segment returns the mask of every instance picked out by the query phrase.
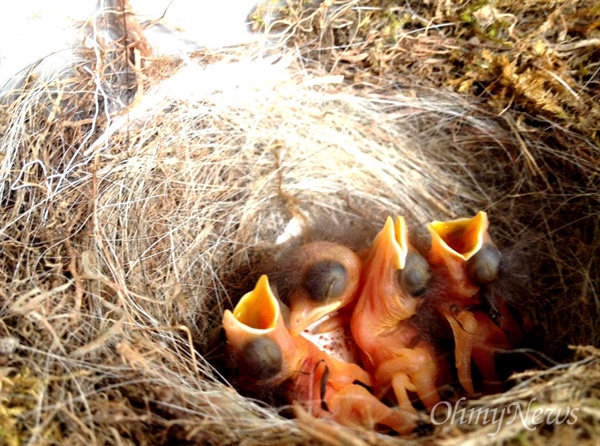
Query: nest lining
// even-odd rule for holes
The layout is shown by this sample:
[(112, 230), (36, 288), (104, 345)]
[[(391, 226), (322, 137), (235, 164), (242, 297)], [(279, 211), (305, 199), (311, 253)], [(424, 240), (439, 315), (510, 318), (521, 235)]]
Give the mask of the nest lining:
[[(3, 204), (0, 313), (0, 333), (9, 353), (1, 352), (3, 441), (8, 444), (35, 443), (155, 444), (170, 441), (213, 444), (245, 442), (304, 444), (311, 442), (397, 443), (402, 440), (322, 426), (322, 422), (301, 416), (297, 422), (282, 417), (280, 410), (236, 394), (210, 362), (209, 339), (225, 308), (230, 308), (256, 278), (255, 265), (268, 253), (279, 248), (274, 242), (292, 217), (311, 230), (317, 221), (340, 225), (354, 220), (377, 226), (388, 215), (403, 214), (416, 229), (431, 219), (444, 219), (488, 209), (497, 243), (535, 260), (530, 288), (523, 288), (523, 306), (529, 306), (539, 325), (538, 339), (552, 356), (551, 339), (561, 344), (597, 342), (594, 295), (598, 279), (591, 254), (597, 250), (593, 187), (599, 171), (593, 157), (513, 133), (511, 116), (499, 118), (480, 104), (431, 89), (387, 87), (357, 90), (318, 70), (308, 70), (289, 52), (280, 62), (263, 58), (261, 47), (232, 48), (208, 56), (221, 62), (207, 67), (194, 60), (157, 59), (144, 69), (127, 64), (125, 48), (117, 44), (105, 51), (83, 51), (79, 63), (65, 66), (53, 79), (31, 76), (3, 99), (1, 198)], [(524, 382), (510, 393), (473, 403), (498, 407), (538, 395), (543, 404), (578, 404), (586, 412), (569, 432), (582, 440), (593, 438), (597, 417), (598, 350), (579, 348), (580, 362), (517, 378)], [(477, 441), (490, 427), (442, 426), (413, 441)], [(555, 336), (557, 316), (541, 310), (551, 304), (571, 317), (562, 336)], [(572, 240), (557, 240), (566, 230), (555, 223), (562, 213), (579, 216), (568, 227)], [(587, 299), (588, 314), (573, 311), (569, 295)], [(539, 186), (538, 169), (559, 183), (549, 191)], [(514, 426), (498, 438), (511, 439), (529, 432)], [(577, 174), (576, 179), (561, 176), (565, 166)], [(540, 438), (552, 434), (537, 428)], [(540, 285), (553, 287), (539, 294)], [(551, 205), (555, 216), (545, 214)]]

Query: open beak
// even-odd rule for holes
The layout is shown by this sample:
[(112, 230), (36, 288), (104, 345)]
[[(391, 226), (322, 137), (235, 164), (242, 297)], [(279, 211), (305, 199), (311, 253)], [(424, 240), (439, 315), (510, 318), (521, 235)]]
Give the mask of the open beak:
[(256, 368), (256, 370), (243, 370), (243, 372), (256, 377), (263, 377), (265, 367), (276, 371), (267, 378), (272, 378), (287, 367), (291, 366), (297, 347), (284, 324), (279, 305), (270, 287), (267, 276), (262, 275), (253, 291), (244, 295), (232, 312), (227, 309), (223, 314), (223, 325), (229, 345), (239, 362), (251, 369)]
[(232, 312), (226, 310), (224, 314), (224, 327), (228, 336), (236, 341), (257, 336), (265, 335), (275, 330), (280, 314), (280, 310), (279, 305), (273, 294), (269, 284), (267, 276), (263, 274), (260, 278), (254, 290), (244, 295)]
[(487, 231), (489, 224), (487, 214), (481, 211), (471, 218), (462, 218), (446, 222), (434, 221), (427, 226), (432, 238), (432, 244), (429, 256), (429, 262), (446, 270), (447, 278), (446, 290), (448, 301), (440, 310), (452, 328), (455, 344), (455, 362), (460, 383), (469, 393), (474, 393), (471, 371), (472, 355), (478, 332), (479, 324), (473, 312), (451, 303), (455, 299), (471, 298), (476, 295), (480, 284), (487, 283), (497, 277), (500, 256)]
[(447, 258), (451, 257), (465, 261), (469, 260), (474, 254), (478, 252), (482, 245), (489, 225), (487, 213), (483, 211), (479, 211), (473, 218), (462, 218), (446, 222), (438, 221), (431, 222), (428, 226), (429, 231), (432, 237), (431, 257), (437, 258)]
[(473, 218), (462, 218), (445, 222), (439, 221), (432, 222), (427, 226), (432, 238), (432, 243), (428, 258), (430, 265), (444, 266), (448, 273), (450, 281), (457, 286), (456, 293), (465, 297), (469, 297), (475, 292), (466, 275), (465, 266), (468, 260), (481, 250), (482, 246), (490, 239), (487, 230), (489, 225), (487, 213), (480, 210)]

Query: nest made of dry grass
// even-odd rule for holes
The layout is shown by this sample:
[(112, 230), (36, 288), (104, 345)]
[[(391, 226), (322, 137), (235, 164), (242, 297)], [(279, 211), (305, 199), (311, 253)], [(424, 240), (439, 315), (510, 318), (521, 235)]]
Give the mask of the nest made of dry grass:
[(547, 121), (575, 130), (598, 143), (598, 122), (600, 115), (598, 100), (600, 61), (600, 5), (596, 2), (565, 0), (550, 2), (536, 0), (452, 1), (444, 0), (399, 2), (391, 0), (351, 0), (299, 1), (289, 0), (259, 4), (251, 16), (254, 28), (280, 34), (284, 42), (299, 49), (306, 58), (345, 76), (356, 84), (378, 84), (382, 78), (396, 82), (425, 84), (485, 99), (497, 113), (510, 109), (518, 111), (526, 123), (534, 126)]
[[(280, 410), (239, 395), (210, 363), (209, 338), (223, 315), (255, 279), (255, 264), (277, 247), (274, 241), (293, 216), (308, 226), (313, 222), (381, 221), (389, 214), (403, 213), (415, 229), (434, 218), (449, 218), (488, 209), (498, 245), (527, 259), (531, 280), (523, 289), (521, 306), (539, 321), (530, 344), (556, 359), (565, 359), (568, 344), (598, 344), (598, 163), (598, 148), (590, 137), (556, 125), (554, 142), (536, 139), (537, 133), (517, 133), (519, 115), (509, 113), (499, 116), (479, 102), (423, 86), (400, 87), (388, 82), (357, 88), (280, 48), (251, 45), (183, 59), (148, 57), (148, 49), (122, 38), (133, 25), (114, 12), (100, 11), (76, 63), (41, 74), (33, 72), (2, 98), (0, 196), (3, 211), (0, 220), (0, 444), (276, 444), (444, 442), (509, 441), (538, 443), (566, 438), (592, 442), (598, 435), (599, 353), (592, 347), (580, 347), (566, 365), (536, 355), (543, 370), (518, 376), (512, 392), (467, 403), (502, 408), (516, 402), (526, 406), (534, 395), (541, 406), (581, 408), (575, 425), (505, 426), (497, 437), (487, 438), (490, 426), (446, 424), (401, 439), (345, 429), (302, 416), (296, 421), (282, 417)], [(560, 143), (576, 139), (581, 143), (573, 147)]]

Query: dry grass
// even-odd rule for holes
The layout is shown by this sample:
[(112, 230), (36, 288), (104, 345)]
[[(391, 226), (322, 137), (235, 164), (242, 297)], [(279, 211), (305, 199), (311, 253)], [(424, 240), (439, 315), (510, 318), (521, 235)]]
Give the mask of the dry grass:
[[(147, 58), (148, 49), (114, 38), (123, 34), (117, 14), (100, 14), (76, 63), (42, 75), (33, 72), (1, 100), (0, 145), (0, 361), (0, 444), (280, 444), (375, 444), (508, 441), (519, 444), (573, 441), (592, 444), (599, 435), (600, 353), (592, 347), (579, 347), (574, 357), (569, 356), (568, 344), (598, 345), (600, 216), (598, 212), (599, 150), (595, 136), (544, 113), (533, 117), (546, 124), (546, 137), (515, 109), (499, 114), (481, 101), (414, 82), (418, 69), (400, 85), (382, 77), (348, 83), (282, 48), (271, 48), (267, 59), (261, 46), (226, 49), (181, 60)], [(580, 416), (574, 425), (539, 425), (532, 431), (511, 424), (489, 439), (489, 426), (445, 424), (404, 439), (350, 431), (301, 415), (298, 421), (282, 418), (280, 410), (238, 395), (210, 363), (209, 339), (223, 312), (255, 281), (257, 263), (276, 248), (275, 239), (293, 216), (309, 227), (313, 221), (379, 223), (389, 214), (403, 213), (415, 229), (430, 220), (472, 213), (479, 209), (489, 210), (495, 237), (524, 278), (514, 294), (515, 304), (534, 315), (537, 325), (527, 347), (567, 362), (565, 366), (539, 355), (541, 365), (554, 367), (521, 375), (511, 392), (467, 403), (475, 407), (506, 407), (517, 401), (526, 406), (534, 395), (541, 407), (578, 407)], [(417, 43), (425, 48), (429, 43), (426, 36)]]

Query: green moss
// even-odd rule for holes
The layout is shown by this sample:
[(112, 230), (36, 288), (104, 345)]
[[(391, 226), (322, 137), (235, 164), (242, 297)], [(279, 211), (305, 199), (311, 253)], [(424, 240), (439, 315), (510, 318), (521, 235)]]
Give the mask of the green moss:
[(42, 381), (38, 378), (32, 375), (30, 369), (24, 369), (13, 376), (3, 378), (0, 388), (0, 444), (9, 446), (21, 444), (21, 435), (28, 430), (26, 426), (22, 425), (22, 415), (25, 413), (34, 409), (37, 403), (38, 396), (42, 388)]
[(477, 22), (474, 16), (474, 13), (479, 10), (483, 7), (488, 5), (493, 2), (487, 0), (483, 0), (481, 1), (472, 3), (467, 6), (464, 11), (461, 12), (459, 16), (461, 22), (471, 25), (476, 25)]

